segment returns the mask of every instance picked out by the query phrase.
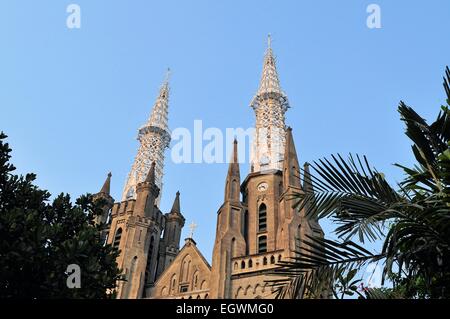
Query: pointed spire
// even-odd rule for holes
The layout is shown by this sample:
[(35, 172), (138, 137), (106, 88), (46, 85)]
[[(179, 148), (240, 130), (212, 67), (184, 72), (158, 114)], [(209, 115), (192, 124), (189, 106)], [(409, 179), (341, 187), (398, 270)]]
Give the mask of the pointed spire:
[(150, 116), (148, 121), (147, 126), (153, 126), (158, 127), (164, 130), (168, 130), (168, 115), (169, 89), (169, 81), (171, 72), (169, 67), (168, 68), (163, 82), (160, 89), (159, 94), (154, 105)]
[(155, 162), (152, 162), (150, 169), (147, 176), (145, 180), (145, 182), (148, 182), (154, 184), (155, 182)]
[(313, 192), (313, 186), (309, 167), (310, 165), (307, 161), (304, 165), (304, 169), (303, 186), (303, 190), (306, 192)]
[(240, 201), (240, 171), (238, 159), (238, 143), (235, 137), (233, 144), (233, 153), (229, 165), (226, 181), (225, 197), (225, 201), (229, 200), (236, 201)]
[[(129, 174), (122, 192), (122, 200), (136, 199), (136, 188), (138, 184), (146, 180), (150, 170), (150, 164), (156, 161), (156, 166), (154, 180), (161, 193), (163, 184), (162, 183), (164, 168), (164, 151), (169, 146), (171, 138), (170, 132), (168, 126), (169, 80), (170, 70), (168, 70), (152, 110), (150, 116), (145, 124), (139, 128), (137, 138), (140, 143), (139, 149), (135, 158)], [(156, 205), (159, 205), (161, 195), (156, 198)]]
[(112, 175), (111, 172), (109, 172), (105, 181), (100, 191), (100, 193), (104, 193), (105, 194), (110, 195), (110, 184)]
[(260, 81), (259, 88), (256, 94), (251, 103), (251, 107), (255, 108), (259, 107), (260, 100), (267, 97), (267, 95), (274, 94), (279, 95), (281, 103), (286, 110), (289, 106), (288, 100), (286, 95), (281, 88), (281, 87), (276, 66), (276, 60), (273, 53), (272, 46), (272, 39), (270, 33), (267, 40), (268, 44), (264, 58), (262, 75)]
[(164, 84), (168, 84), (170, 79), (171, 71), (170, 67), (169, 69), (168, 67), (166, 73), (165, 77)]
[(292, 129), (288, 126), (286, 133), (286, 139), (284, 156), (283, 167), (283, 182), (286, 190), (289, 185), (290, 186), (301, 188), (299, 164), (295, 147), (292, 134)]
[(230, 162), (228, 170), (228, 176), (240, 176), (239, 166), (238, 157), (238, 143), (236, 137), (233, 142), (233, 151)]
[(178, 214), (181, 215), (180, 204), (180, 193), (178, 190), (176, 193), (176, 196), (171, 209), (170, 213), (174, 214)]

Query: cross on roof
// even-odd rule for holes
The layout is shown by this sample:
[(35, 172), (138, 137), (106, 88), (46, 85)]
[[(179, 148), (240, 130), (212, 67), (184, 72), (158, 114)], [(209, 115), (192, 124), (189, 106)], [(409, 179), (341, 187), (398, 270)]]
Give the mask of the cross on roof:
[(194, 232), (197, 227), (197, 223), (196, 225), (193, 221), (189, 226), (190, 232), (189, 238), (191, 238), (192, 240)]

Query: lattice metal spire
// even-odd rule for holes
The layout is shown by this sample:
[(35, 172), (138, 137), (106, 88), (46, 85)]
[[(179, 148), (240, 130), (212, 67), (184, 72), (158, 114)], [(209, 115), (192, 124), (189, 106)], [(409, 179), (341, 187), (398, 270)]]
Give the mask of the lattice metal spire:
[(148, 121), (138, 130), (138, 138), (140, 145), (123, 191), (122, 200), (135, 199), (136, 195), (136, 185), (140, 182), (144, 181), (151, 167), (153, 162), (155, 162), (155, 183), (160, 189), (159, 196), (155, 204), (159, 205), (160, 199), (162, 192), (162, 183), (164, 163), (164, 153), (170, 142), (170, 132), (168, 126), (168, 113), (169, 91), (169, 80), (170, 70), (168, 69), (165, 79), (160, 89), (159, 94), (154, 105)]
[(262, 74), (258, 91), (251, 101), (250, 106), (254, 109), (256, 117), (256, 135), (253, 143), (251, 159), (251, 166), (254, 172), (272, 169), (282, 169), (285, 140), (285, 114), (289, 106), (288, 98), (281, 88), (276, 67), (276, 60), (272, 50), (271, 37), (269, 34), (268, 39), (268, 47), (265, 54)]

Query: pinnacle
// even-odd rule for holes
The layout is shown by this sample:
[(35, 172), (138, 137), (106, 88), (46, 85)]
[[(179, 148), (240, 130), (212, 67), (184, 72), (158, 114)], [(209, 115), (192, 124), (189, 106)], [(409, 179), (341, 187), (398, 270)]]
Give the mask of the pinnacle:
[(151, 183), (155, 183), (155, 162), (152, 162), (150, 169), (145, 181)]
[(100, 193), (108, 194), (109, 196), (110, 192), (110, 183), (112, 175), (111, 172), (109, 172), (105, 181), (100, 191)]

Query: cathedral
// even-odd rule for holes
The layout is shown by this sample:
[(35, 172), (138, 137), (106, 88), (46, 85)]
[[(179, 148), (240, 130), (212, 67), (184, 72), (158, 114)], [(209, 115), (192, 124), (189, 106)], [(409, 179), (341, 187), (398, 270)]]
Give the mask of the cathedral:
[(100, 192), (94, 195), (95, 199), (102, 198), (105, 204), (104, 213), (95, 220), (107, 226), (101, 235), (104, 241), (121, 251), (116, 263), (122, 269), (125, 280), (118, 282), (117, 298), (124, 299), (148, 298), (221, 299), (275, 298), (274, 290), (267, 281), (275, 278), (268, 275), (276, 267), (278, 262), (294, 257), (305, 235), (323, 237), (323, 232), (317, 220), (306, 216), (304, 210), (298, 212), (293, 206), (292, 195), (312, 188), (307, 162), (300, 168), (291, 130), (285, 123), (285, 114), (289, 107), (288, 98), (281, 88), (276, 67), (276, 63), (269, 37), (268, 47), (264, 56), (263, 67), (259, 88), (250, 104), (255, 113), (256, 121), (250, 164), (250, 172), (241, 180), (237, 142), (234, 141), (232, 156), (224, 183), (224, 199), (217, 211), (217, 223), (211, 264), (204, 258), (191, 235), (180, 248), (180, 234), (185, 223), (180, 204), (180, 192), (176, 193), (171, 211), (165, 213), (160, 210), (159, 205), (163, 186), (164, 154), (170, 143), (170, 135), (168, 125), (169, 88), (168, 77), (162, 85), (148, 121), (138, 131), (139, 149), (125, 184), (121, 201), (116, 203), (110, 195), (111, 173), (107, 178)]

